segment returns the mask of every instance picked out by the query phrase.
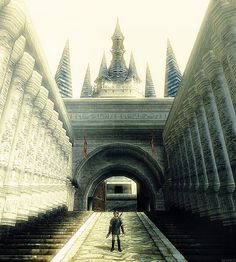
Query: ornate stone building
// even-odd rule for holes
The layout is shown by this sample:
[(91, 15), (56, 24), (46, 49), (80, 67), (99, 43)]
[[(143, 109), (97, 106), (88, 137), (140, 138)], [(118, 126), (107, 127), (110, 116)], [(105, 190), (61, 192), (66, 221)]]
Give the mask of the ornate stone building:
[[(75, 209), (86, 210), (93, 206), (94, 194), (101, 183), (110, 177), (122, 175), (134, 180), (137, 184), (137, 210), (157, 210), (173, 206), (220, 221), (225, 225), (232, 225), (236, 223), (236, 202), (235, 198), (236, 168), (236, 117), (235, 113), (236, 59), (236, 4), (234, 0), (225, 0), (211, 1), (175, 98), (156, 98), (149, 68), (146, 75), (146, 91), (141, 89), (140, 82), (132, 54), (128, 68), (124, 60), (123, 36), (118, 23), (112, 38), (112, 61), (107, 69), (105, 56), (94, 86), (92, 86), (88, 67), (82, 91), (83, 99), (61, 98), (58, 87), (71, 88), (70, 80), (69, 61), (62, 59), (56, 77), (58, 85), (50, 73), (46, 62), (28, 18), (16, 2), (2, 1), (0, 3), (0, 168), (0, 225), (14, 226), (18, 221), (24, 221), (62, 206), (67, 206), (69, 210)], [(84, 141), (85, 137), (87, 142), (86, 158), (84, 152)], [(68, 58), (68, 47), (62, 56)], [(60, 85), (61, 80), (67, 85)]]

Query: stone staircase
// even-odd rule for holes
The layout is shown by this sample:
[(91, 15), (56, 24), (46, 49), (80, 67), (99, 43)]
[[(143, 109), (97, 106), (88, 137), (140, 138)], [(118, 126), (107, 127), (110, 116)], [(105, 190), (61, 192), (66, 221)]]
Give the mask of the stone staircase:
[(156, 225), (162, 232), (183, 255), (190, 262), (236, 262), (236, 228), (230, 227), (224, 227), (219, 223), (210, 221), (205, 218), (201, 218), (187, 212), (174, 210), (169, 212), (161, 211), (157, 211), (147, 212), (146, 214)]
[(15, 230), (10, 232), (6, 235), (2, 234), (0, 241), (0, 261), (50, 261), (55, 254), (60, 250), (67, 241), (78, 229), (88, 218), (93, 212), (68, 212), (64, 211), (57, 214), (52, 215), (34, 222), (26, 224), (23, 228)]

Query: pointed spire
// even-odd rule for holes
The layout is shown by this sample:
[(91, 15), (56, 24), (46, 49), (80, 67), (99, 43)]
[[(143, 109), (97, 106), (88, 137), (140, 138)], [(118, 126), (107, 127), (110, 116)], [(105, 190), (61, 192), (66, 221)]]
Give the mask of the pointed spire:
[(118, 36), (119, 36), (124, 39), (124, 37), (121, 31), (121, 29), (119, 24), (119, 20), (117, 17), (117, 21), (114, 33), (112, 37), (112, 39)]
[(100, 67), (99, 73), (97, 78), (96, 78), (95, 82), (96, 84), (99, 80), (103, 79), (106, 79), (107, 77), (108, 72), (107, 71), (107, 65), (106, 61), (105, 52), (103, 54), (102, 61)]
[(148, 65), (147, 63), (146, 74), (146, 78), (145, 93), (145, 97), (156, 97), (155, 89), (154, 86), (151, 75), (150, 70)]
[(182, 78), (182, 76), (177, 63), (172, 47), (170, 43), (169, 39), (167, 39), (167, 44), (166, 59), (166, 63), (165, 82), (165, 88), (164, 95), (165, 97), (169, 96), (174, 97), (176, 94), (180, 83)]
[(114, 34), (113, 33), (112, 39), (113, 43), (111, 52), (112, 54), (112, 59), (111, 64), (108, 71), (109, 78), (110, 80), (120, 82), (125, 80), (127, 76), (128, 70), (126, 66), (125, 61), (123, 56), (125, 51), (124, 49), (123, 40), (124, 42), (124, 37), (122, 33), (120, 27), (118, 19), (117, 22)]
[(55, 76), (55, 80), (59, 89), (60, 93), (63, 98), (68, 97), (72, 97), (72, 85), (71, 72), (70, 57), (69, 40), (67, 40), (63, 51), (62, 56), (59, 63)]
[(129, 79), (133, 78), (135, 81), (140, 82), (141, 82), (141, 81), (138, 75), (136, 67), (134, 58), (133, 53), (134, 52), (131, 52), (130, 61), (129, 63), (128, 76), (127, 78)]
[(85, 76), (82, 88), (80, 97), (82, 98), (91, 97), (92, 97), (92, 87), (90, 75), (90, 68), (89, 63), (88, 65)]

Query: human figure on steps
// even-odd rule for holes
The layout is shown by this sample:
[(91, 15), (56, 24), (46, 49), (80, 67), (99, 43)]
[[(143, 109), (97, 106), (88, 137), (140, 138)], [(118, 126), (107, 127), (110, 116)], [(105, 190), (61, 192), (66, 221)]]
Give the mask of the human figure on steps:
[(110, 224), (108, 233), (106, 237), (108, 238), (111, 233), (112, 235), (112, 243), (111, 252), (114, 251), (115, 241), (115, 237), (117, 237), (118, 249), (120, 253), (122, 251), (121, 247), (120, 234), (122, 230), (122, 234), (124, 234), (124, 230), (123, 223), (121, 218), (122, 212), (120, 215), (118, 211), (114, 211), (116, 212), (113, 212), (114, 217), (110, 220)]

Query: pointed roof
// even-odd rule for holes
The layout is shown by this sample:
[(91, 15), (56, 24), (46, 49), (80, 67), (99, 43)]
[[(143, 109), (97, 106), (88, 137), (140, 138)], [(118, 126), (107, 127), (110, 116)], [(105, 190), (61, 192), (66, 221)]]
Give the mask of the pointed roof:
[(70, 57), (69, 40), (67, 40), (61, 57), (55, 76), (55, 79), (61, 95), (63, 97), (72, 97), (72, 85), (71, 72)]
[(132, 78), (136, 81), (141, 82), (141, 81), (138, 75), (135, 62), (133, 54), (133, 52), (131, 52), (130, 60), (129, 64), (128, 75), (127, 79), (131, 79)]
[(121, 36), (119, 37), (124, 38), (124, 36), (122, 32), (121, 33), (121, 29), (119, 24), (119, 20), (117, 17), (117, 21), (114, 33), (112, 37), (112, 40), (114, 37)]
[(87, 97), (91, 97), (92, 95), (92, 87), (90, 73), (90, 68), (89, 64), (88, 64), (84, 80), (82, 88), (80, 97), (83, 98)]
[(170, 96), (174, 97), (176, 94), (180, 83), (182, 78), (182, 75), (179, 68), (169, 39), (167, 39), (167, 44), (166, 59), (166, 63), (165, 82), (165, 87), (164, 96)]
[(124, 37), (122, 33), (120, 27), (118, 19), (115, 30), (115, 31), (112, 37), (112, 41), (113, 43), (111, 52), (112, 54), (112, 60), (108, 70), (108, 75), (110, 80), (112, 81), (121, 82), (125, 80), (127, 78), (128, 70), (123, 56), (125, 51), (124, 49), (123, 40), (124, 42)]
[(156, 97), (156, 95), (154, 85), (152, 79), (150, 70), (148, 65), (147, 63), (146, 73), (146, 77), (145, 92), (145, 97)]
[(100, 67), (98, 76), (95, 81), (96, 84), (99, 80), (103, 79), (106, 79), (107, 77), (108, 72), (107, 71), (107, 65), (106, 60), (105, 53), (104, 51)]

